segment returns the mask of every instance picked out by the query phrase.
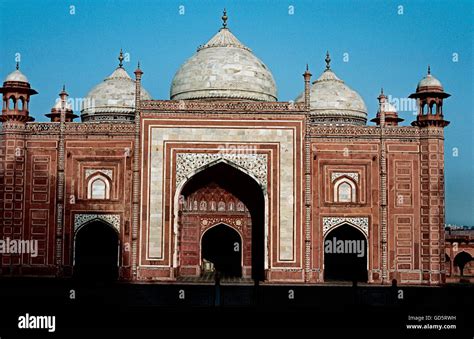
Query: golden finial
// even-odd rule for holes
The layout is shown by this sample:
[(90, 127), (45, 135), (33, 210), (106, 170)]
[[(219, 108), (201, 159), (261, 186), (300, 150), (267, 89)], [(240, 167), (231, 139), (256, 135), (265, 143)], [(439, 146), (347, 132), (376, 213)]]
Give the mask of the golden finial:
[(20, 64), (18, 60), (16, 63), (16, 70), (20, 70), (19, 69)]
[(306, 65), (306, 68), (304, 73), (303, 75), (306, 79), (306, 76), (310, 76), (309, 77), (312, 75), (309, 71), (309, 67), (307, 63)]
[(222, 18), (223, 24), (222, 23), (224, 29), (225, 28), (227, 27), (227, 22), (228, 18), (227, 13), (225, 8), (224, 7), (223, 16), (220, 18)]
[(325, 60), (326, 64), (326, 70), (330, 70), (330, 65), (331, 59), (328, 51), (327, 51)]
[(431, 75), (431, 72), (430, 65), (428, 65), (428, 75)]
[(122, 68), (123, 68), (123, 62), (124, 58), (122, 49), (120, 49), (120, 53), (118, 58), (119, 62), (119, 67)]

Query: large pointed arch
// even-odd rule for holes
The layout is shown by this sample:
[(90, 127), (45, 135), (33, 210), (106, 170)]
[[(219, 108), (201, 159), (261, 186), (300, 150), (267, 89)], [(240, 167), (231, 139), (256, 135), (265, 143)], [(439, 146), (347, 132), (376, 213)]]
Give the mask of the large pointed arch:
[[(323, 267), (325, 280), (339, 280), (360, 281), (367, 282), (368, 278), (369, 262), (369, 240), (367, 235), (358, 227), (353, 224), (347, 222), (343, 222), (335, 225), (324, 233), (323, 240)], [(337, 251), (340, 240), (344, 246), (344, 250), (341, 252)], [(357, 253), (354, 252), (355, 249), (363, 251)]]
[[(269, 233), (268, 228), (269, 221), (268, 218), (268, 200), (267, 189), (258, 178), (249, 171), (228, 159), (221, 158), (195, 169), (186, 176), (186, 179), (176, 184), (176, 188), (174, 198), (174, 203), (173, 244), (174, 248), (173, 255), (173, 267), (179, 268), (179, 245), (178, 241), (179, 237), (179, 210), (180, 202), (189, 185), (194, 185), (193, 181), (197, 182), (206, 176), (206, 171), (214, 172), (218, 172), (217, 168), (224, 168), (235, 173), (243, 182), (251, 187), (255, 195), (261, 195), (261, 206), (257, 207), (250, 203), (250, 207), (252, 218), (252, 246), (253, 250), (252, 259), (252, 275), (255, 279), (264, 280), (264, 270), (268, 269), (269, 263), (267, 246)], [(230, 189), (235, 194), (239, 195), (238, 190)], [(224, 180), (218, 176), (215, 176), (215, 180)], [(257, 267), (257, 262), (261, 257), (262, 263), (259, 262)], [(256, 234), (261, 231), (262, 235)], [(256, 252), (262, 252), (261, 255)]]
[(120, 233), (111, 223), (99, 218), (93, 218), (85, 222), (75, 229), (73, 240), (73, 259), (74, 275), (80, 279), (84, 278), (88, 280), (116, 280), (118, 277), (118, 273), (120, 265)]

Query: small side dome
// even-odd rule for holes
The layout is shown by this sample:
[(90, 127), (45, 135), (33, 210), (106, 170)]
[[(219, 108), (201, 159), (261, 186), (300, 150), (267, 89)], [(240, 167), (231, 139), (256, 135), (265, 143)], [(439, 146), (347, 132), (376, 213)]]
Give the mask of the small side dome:
[[(328, 52), (326, 58), (326, 69), (317, 80), (313, 82), (310, 92), (310, 110), (311, 122), (315, 124), (340, 125), (365, 125), (367, 121), (367, 108), (361, 96), (355, 91), (345, 84), (343, 80), (339, 79), (330, 67), (330, 57)], [(295, 99), (296, 102), (304, 102), (304, 92)]]
[(5, 82), (21, 82), (29, 84), (29, 80), (28, 79), (19, 69), (19, 62), (16, 62), (16, 68), (14, 71), (7, 75), (7, 76), (4, 81)]
[[(52, 110), (56, 110), (61, 111), (59, 110), (63, 109), (63, 103), (60, 98), (58, 98), (55, 103), (53, 107), (52, 106)], [(72, 112), (72, 105), (70, 102), (66, 101), (65, 103), (64, 101), (64, 109), (68, 111), (71, 110)]]
[(431, 70), (429, 65), (428, 68), (428, 72), (426, 76), (422, 79), (420, 81), (417, 86), (417, 92), (422, 91), (431, 90), (435, 90), (444, 91), (442, 84), (439, 80), (432, 75), (431, 74)]
[(385, 102), (381, 104), (381, 106), (378, 111), (379, 112), (380, 112), (382, 108), (385, 113), (397, 113), (395, 106), (388, 102)]
[(11, 72), (5, 79), (4, 82), (20, 82), (29, 83), (28, 79), (19, 69), (19, 62), (16, 62), (16, 67), (15, 71)]
[(64, 110), (65, 118), (65, 122), (70, 122), (79, 117), (73, 113), (73, 108), (71, 103), (67, 99), (69, 95), (66, 91), (64, 84), (63, 89), (59, 94), (59, 98), (57, 98), (55, 103), (52, 108), (50, 113), (45, 115), (50, 118), (52, 122), (61, 122), (61, 114)]
[(6, 82), (13, 81), (18, 82), (22, 82), (29, 83), (29, 82), (26, 76), (18, 69), (16, 69), (16, 70), (9, 74), (4, 81)]
[(379, 107), (375, 118), (370, 121), (373, 122), (379, 127), (381, 123), (381, 119), (382, 111), (384, 114), (385, 126), (398, 126), (400, 122), (404, 121), (404, 119), (400, 118), (398, 115), (396, 107), (389, 102), (387, 97), (384, 94), (382, 89), (380, 94), (377, 99), (379, 100)]
[[(106, 78), (89, 92), (82, 102), (81, 115), (82, 121), (86, 121), (123, 120), (134, 120), (135, 114), (135, 81), (131, 78), (123, 67), (123, 53), (121, 50), (119, 58), (119, 65), (110, 76)], [(152, 96), (141, 86), (141, 100), (150, 100)]]

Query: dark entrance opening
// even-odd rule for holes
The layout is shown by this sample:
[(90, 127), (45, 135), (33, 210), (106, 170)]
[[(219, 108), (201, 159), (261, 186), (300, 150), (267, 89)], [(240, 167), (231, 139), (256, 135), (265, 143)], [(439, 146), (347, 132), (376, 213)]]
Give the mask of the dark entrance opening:
[(464, 251), (461, 252), (455, 256), (453, 263), (453, 264), (459, 268), (460, 276), (464, 276), (465, 272), (464, 271), (465, 266), (472, 260), (473, 260), (472, 256), (468, 253)]
[(75, 241), (75, 253), (74, 276), (80, 280), (95, 281), (109, 281), (118, 279), (118, 249), (119, 241), (117, 232), (110, 226), (100, 221), (96, 221), (82, 227), (77, 233)]
[[(261, 187), (252, 177), (228, 164), (223, 162), (211, 166), (204, 170), (194, 175), (183, 188), (181, 194), (186, 197), (203, 187), (207, 186), (211, 184), (215, 184), (229, 192), (241, 201), (248, 209), (251, 216), (252, 225), (251, 236), (251, 253), (252, 279), (259, 281), (264, 281), (264, 212), (265, 210), (264, 197)], [(215, 242), (212, 246), (219, 243)]]
[(367, 282), (368, 277), (367, 264), (367, 241), (364, 235), (354, 227), (347, 225), (342, 225), (329, 232), (325, 237), (324, 246), (324, 279), (327, 281), (333, 280), (346, 281), (352, 281)]
[(240, 235), (233, 229), (224, 224), (220, 224), (210, 229), (204, 233), (201, 243), (202, 258), (214, 263), (216, 271), (219, 272), (222, 277), (242, 277), (242, 268), (241, 264), (242, 256), (242, 247)]

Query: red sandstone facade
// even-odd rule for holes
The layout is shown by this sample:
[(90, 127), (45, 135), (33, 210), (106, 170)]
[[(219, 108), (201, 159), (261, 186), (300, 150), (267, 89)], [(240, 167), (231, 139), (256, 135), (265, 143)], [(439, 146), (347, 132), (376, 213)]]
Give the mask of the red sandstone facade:
[[(311, 124), (307, 97), (305, 103), (228, 101), (136, 101), (135, 122), (72, 122), (72, 113), (64, 109), (51, 115), (52, 123), (31, 122), (27, 104), (20, 108), (18, 102), (28, 102), (34, 91), (25, 83), (5, 82), (1, 88), (4, 100), (0, 141), (0, 238), (38, 240), (39, 250), (36, 258), (26, 254), (1, 254), (1, 276), (72, 276), (75, 269), (75, 240), (78, 232), (92, 222), (99, 221), (114, 228), (118, 236), (118, 256), (119, 278), (128, 281), (175, 281), (186, 276), (200, 276), (204, 270), (202, 240), (208, 230), (219, 224), (225, 224), (240, 235), (242, 277), (254, 277), (269, 283), (325, 283), (324, 238), (342, 224), (356, 228), (367, 243), (367, 282), (376, 284), (389, 283), (395, 278), (400, 283), (437, 285), (445, 282), (443, 129), (447, 124), (442, 115), (442, 100), (447, 96), (441, 88), (419, 88), (413, 96), (418, 99), (421, 111), (411, 127), (398, 126), (397, 117), (386, 124), (384, 110), (378, 115), (377, 126), (332, 126)], [(233, 175), (227, 182), (244, 174), (241, 191), (235, 184), (229, 191), (210, 182), (199, 186), (191, 180), (198, 174), (207, 179), (206, 172), (217, 166), (223, 167), (211, 175)], [(221, 156), (222, 145), (239, 150), (243, 145), (256, 157), (253, 161), (243, 157)], [(190, 137), (205, 128), (217, 133), (208, 139)], [(225, 136), (239, 129), (250, 137), (223, 140)], [(136, 98), (140, 98), (140, 84), (142, 73), (138, 68), (136, 75)], [(290, 149), (277, 139), (288, 134)], [(158, 169), (163, 172), (158, 186), (153, 176)], [(282, 199), (281, 190), (285, 187), (293, 193)], [(261, 267), (261, 275), (252, 273), (252, 265)], [(309, 97), (309, 76), (305, 72), (306, 92)], [(285, 160), (285, 152), (294, 152), (291, 161)], [(430, 113), (423, 113), (423, 105), (429, 105)], [(250, 168), (258, 159), (260, 168)], [(383, 93), (378, 99), (384, 103)], [(204, 161), (201, 167), (195, 161)]]

